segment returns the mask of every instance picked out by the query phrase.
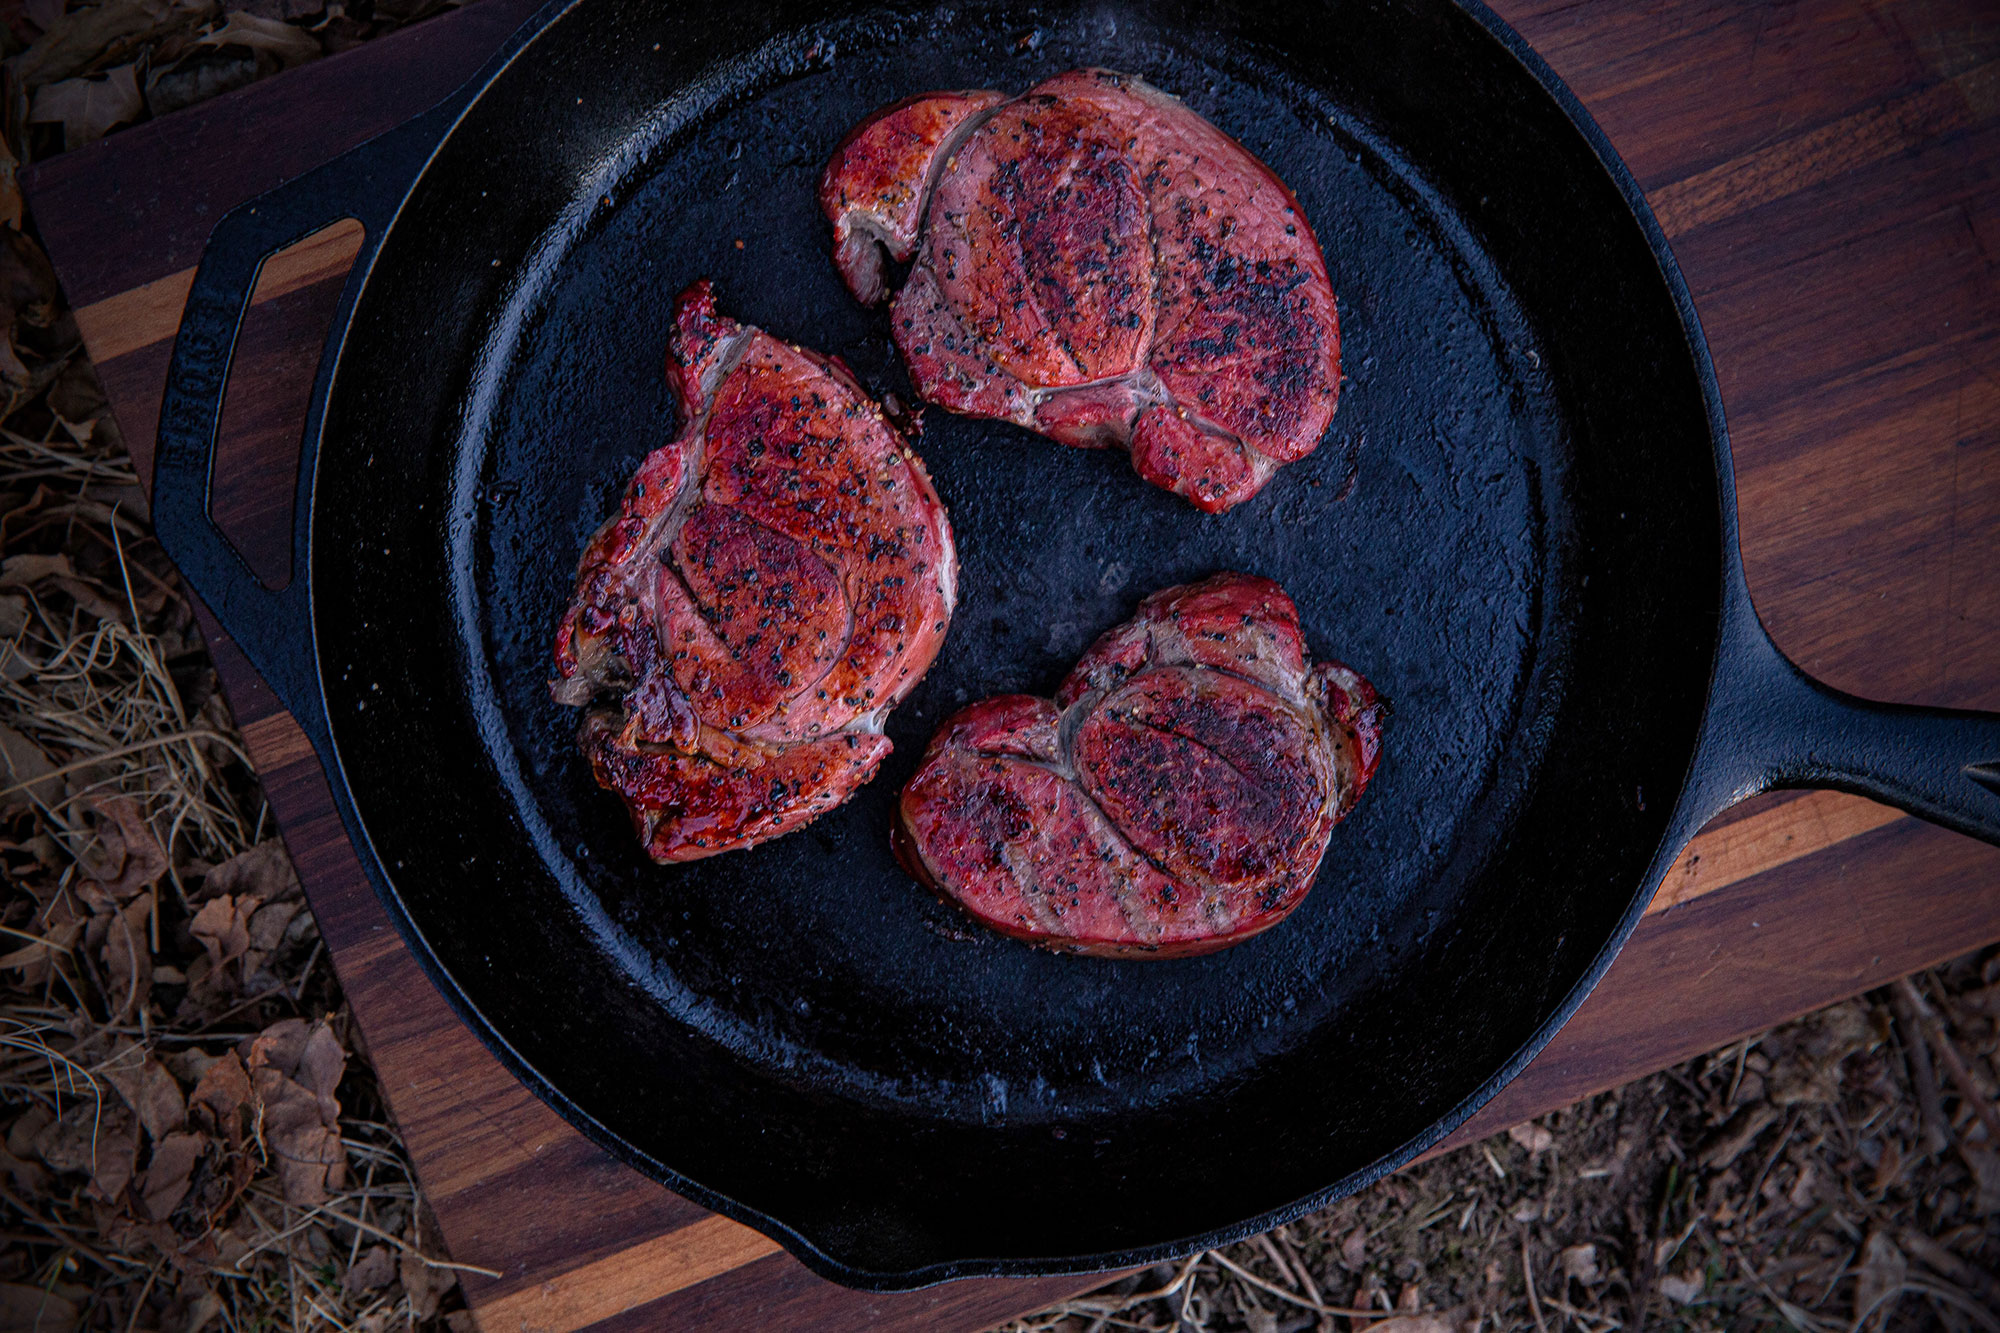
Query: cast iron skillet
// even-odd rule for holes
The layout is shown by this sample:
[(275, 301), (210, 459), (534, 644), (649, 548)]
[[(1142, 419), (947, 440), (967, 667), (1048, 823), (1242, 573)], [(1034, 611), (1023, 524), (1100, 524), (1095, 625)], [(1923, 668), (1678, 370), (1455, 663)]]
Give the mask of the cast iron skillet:
[[(1246, 1235), (1368, 1184), (1456, 1127), (1531, 1058), (1599, 979), (1690, 833), (1729, 802), (1774, 785), (1840, 786), (2000, 841), (2000, 718), (1869, 704), (1817, 685), (1777, 653), (1754, 617), (1739, 565), (1723, 411), (1687, 293), (1637, 187), (1574, 99), (1516, 35), (1471, 0), (1137, 5), (688, 6), (580, 0), (546, 12), (449, 104), (229, 214), (209, 242), (180, 331), (161, 422), (154, 512), (167, 549), (314, 740), (355, 846), (413, 950), (474, 1030), (529, 1085), (599, 1143), (688, 1196), (774, 1234), (818, 1273), (864, 1288), (1133, 1265)], [(962, 602), (938, 664), (889, 725), (897, 752), (858, 798), (793, 837), (676, 869), (653, 867), (571, 749), (575, 715), (547, 699), (548, 645), (582, 543), (671, 418), (661, 370), (670, 297), (708, 274), (727, 312), (846, 358), (869, 386), (907, 391), (880, 313), (857, 308), (835, 277), (812, 185), (837, 139), (870, 108), (927, 88), (1027, 85), (1083, 63), (1141, 72), (1243, 140), (1294, 187), (1323, 242), (1341, 303), (1348, 384), (1329, 440), (1251, 503), (1214, 518), (1138, 481), (1125, 462), (932, 410), (918, 445), (950, 507), (963, 560)], [(887, 839), (893, 799), (944, 714), (994, 691), (1050, 691), (1079, 650), (1153, 590), (1228, 568), (1278, 577), (1300, 605), (1310, 646), (1363, 670), (1395, 704), (1381, 775), (1334, 840), (1315, 892), (1282, 927), (1219, 955), (1169, 963), (1062, 958), (973, 930), (896, 868)], [(206, 513), (215, 428), (240, 313), (265, 255), (343, 215), (369, 231), (321, 367), (299, 480), (293, 583), (259, 586)]]

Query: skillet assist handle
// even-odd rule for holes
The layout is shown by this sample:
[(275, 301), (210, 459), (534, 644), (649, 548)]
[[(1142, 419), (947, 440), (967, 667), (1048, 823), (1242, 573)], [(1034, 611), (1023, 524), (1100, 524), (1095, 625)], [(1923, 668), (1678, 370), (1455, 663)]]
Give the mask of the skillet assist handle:
[[(324, 727), (311, 616), (310, 535), (315, 471), (331, 373), (362, 283), (387, 225), (450, 122), (441, 106), (235, 208), (219, 220), (206, 242), (176, 336), (159, 417), (152, 505), (157, 536), (188, 582), (294, 717), (314, 736)], [(293, 576), (281, 591), (265, 586), (213, 519), (210, 507), (219, 422), (241, 324), (263, 265), (272, 254), (346, 217), (360, 221), (366, 234), (331, 322), (300, 441), (293, 519)]]
[(1800, 787), (1829, 788), (1857, 793), (1989, 843), (2000, 844), (2000, 714), (1880, 703), (1845, 694), (1810, 677), (1778, 649), (1744, 599), (1732, 643), (1718, 672), (1716, 697), (1705, 740), (1715, 760), (1700, 767), (1730, 787), (1713, 793), (1716, 809), (1763, 789)]

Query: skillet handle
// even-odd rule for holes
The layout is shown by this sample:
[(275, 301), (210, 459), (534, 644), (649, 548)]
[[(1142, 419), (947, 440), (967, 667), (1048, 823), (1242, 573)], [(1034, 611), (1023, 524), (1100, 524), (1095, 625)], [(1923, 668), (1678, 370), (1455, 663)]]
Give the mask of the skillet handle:
[[(383, 232), (450, 123), (451, 110), (441, 106), (229, 211), (210, 232), (182, 315), (160, 409), (151, 511), (159, 539), (185, 578), (289, 711), (316, 740), (324, 727), (311, 608), (310, 534), (316, 466), (330, 380), (354, 305)], [(225, 392), (240, 328), (263, 264), (272, 254), (344, 218), (359, 220), (366, 231), (329, 329), (301, 437), (293, 517), (293, 576), (276, 591), (262, 583), (210, 514), (214, 459)]]
[(1717, 774), (1731, 789), (1713, 792), (1715, 809), (1764, 789), (1787, 787), (1833, 788), (1860, 794), (1981, 840), (2000, 845), (2000, 714), (1880, 703), (1845, 694), (1810, 677), (1776, 647), (1744, 598), (1731, 648), (1718, 669), (1717, 690), (1703, 744), (1714, 748), (1702, 771)]

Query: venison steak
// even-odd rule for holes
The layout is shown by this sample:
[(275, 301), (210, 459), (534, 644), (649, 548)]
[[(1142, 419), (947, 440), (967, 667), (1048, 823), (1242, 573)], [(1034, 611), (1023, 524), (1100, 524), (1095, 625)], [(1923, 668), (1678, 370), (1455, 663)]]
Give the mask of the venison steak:
[(842, 364), (719, 315), (705, 279), (679, 297), (667, 371), (682, 419), (676, 437), (647, 456), (626, 488), (619, 510), (592, 538), (580, 561), (575, 596), (556, 633), (554, 698), (587, 707), (579, 741), (599, 784), (622, 797), (649, 856), (672, 863), (744, 848), (792, 831), (848, 798), (890, 751), (882, 720), (927, 671), (943, 639), (955, 601), (957, 563), (947, 515), (921, 463)]
[(901, 797), (895, 847), (907, 869), (990, 928), (1047, 948), (1105, 956), (1187, 957), (1235, 944), (1283, 920), (1310, 890), (1334, 826), (1354, 805), (1376, 769), (1385, 709), (1366, 680), (1338, 662), (1307, 665), (1295, 605), (1271, 579), (1226, 573), (1147, 597), (1134, 619), (1099, 638), (1072, 670), (1053, 700), (1017, 694), (985, 699), (947, 719)]
[(892, 304), (892, 333), (921, 395), (955, 412), (1015, 422), (1071, 446), (1125, 448), (1142, 477), (1216, 513), (1256, 495), (1280, 465), (1301, 460), (1317, 446), (1335, 410), (1340, 378), (1338, 318), (1326, 264), (1308, 221), (1286, 185), (1242, 146), (1171, 96), (1132, 76), (1088, 68), (1057, 75), (1013, 99), (993, 91), (934, 92), (887, 107), (853, 129), (821, 177), (821, 205), (834, 227), (836, 263), (856, 298), (873, 305), (886, 292), (885, 258), (913, 263)]

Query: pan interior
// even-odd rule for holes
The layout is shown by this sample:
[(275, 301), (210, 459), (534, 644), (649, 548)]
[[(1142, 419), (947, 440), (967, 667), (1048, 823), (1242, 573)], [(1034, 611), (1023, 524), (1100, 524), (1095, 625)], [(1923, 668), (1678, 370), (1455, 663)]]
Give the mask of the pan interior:
[[(1566, 543), (1556, 409), (1533, 367), (1537, 341), (1500, 280), (1417, 173), (1350, 118), (1145, 32), (1085, 21), (1039, 25), (1040, 43), (995, 66), (992, 33), (940, 26), (899, 44), (850, 49), (798, 76), (719, 94), (716, 108), (643, 156), (556, 255), (513, 345), (497, 348), (492, 415), (472, 424), (485, 493), (469, 567), (500, 728), (488, 733), (496, 764), (516, 764), (550, 862), (618, 965), (634, 972), (659, 1003), (752, 1062), (782, 1066), (846, 1097), (894, 1099), (949, 1118), (1067, 1123), (1141, 1103), (1197, 1097), (1297, 1041), (1383, 975), (1484, 863), (1535, 765), (1533, 719), (1552, 702), (1543, 660), (1562, 646), (1543, 596)], [(1138, 479), (1121, 453), (1066, 450), (1020, 429), (928, 410), (917, 447), (950, 511), (962, 562), (961, 601), (938, 663), (887, 726), (896, 752), (862, 794), (802, 832), (749, 851), (664, 869), (641, 856), (616, 800), (596, 789), (575, 747), (576, 712), (548, 700), (549, 641), (573, 585), (575, 557), (647, 450), (670, 436), (675, 412), (661, 376), (674, 293), (708, 275), (728, 313), (844, 358), (872, 391), (912, 394), (887, 338), (887, 315), (853, 303), (830, 264), (815, 177), (844, 130), (882, 103), (980, 75), (1013, 91), (1082, 63), (1139, 71), (1241, 139), (1291, 184), (1321, 237), (1342, 307), (1346, 385), (1331, 437), (1253, 502), (1212, 518)], [(1232, 568), (1277, 578), (1299, 604), (1310, 649), (1353, 663), (1393, 702), (1387, 761), (1364, 802), (1337, 833), (1312, 896), (1283, 927), (1223, 954), (1177, 963), (1055, 957), (974, 929), (897, 867), (886, 839), (895, 799), (931, 733), (953, 709), (996, 692), (1051, 693), (1080, 651), (1152, 591)]]
[[(1277, 11), (1236, 31), (1106, 7), (880, 12), (806, 27), (775, 10), (723, 35), (685, 14), (585, 0), (472, 105), (392, 230), (357, 314), (329, 422), (315, 540), (321, 656), (342, 766), (409, 923), (499, 1040), (580, 1118), (630, 1156), (779, 1221), (865, 1276), (969, 1259), (1106, 1254), (1212, 1230), (1332, 1184), (1414, 1137), (1468, 1096), (1542, 1023), (1608, 934), (1659, 836), (1687, 754), (1644, 763), (1663, 800), (1589, 795), (1596, 772), (1548, 776), (1576, 715), (1683, 672), (1661, 729), (1692, 744), (1703, 641), (1644, 660), (1587, 632), (1668, 533), (1716, 543), (1708, 455), (1686, 449), (1668, 469), (1596, 463), (1626, 404), (1583, 390), (1579, 357), (1657, 359), (1658, 320), (1586, 353), (1558, 345), (1543, 271), (1531, 304), (1478, 201), (1425, 155), (1481, 112), (1411, 143), (1385, 128), (1382, 81), (1461, 78), (1461, 62), (1575, 139), (1544, 94), (1486, 33), (1449, 5), (1354, 9), (1317, 82), (1299, 79)], [(959, 607), (938, 663), (887, 725), (896, 751), (857, 797), (796, 835), (683, 867), (653, 866), (573, 748), (577, 714), (548, 700), (549, 646), (582, 547), (643, 455), (672, 434), (675, 406), (661, 376), (673, 295), (705, 275), (726, 313), (845, 359), (872, 392), (911, 395), (880, 312), (855, 305), (834, 273), (813, 186), (840, 135), (877, 106), (936, 87), (1025, 88), (1053, 72), (1091, 63), (1143, 74), (1239, 139), (1290, 184), (1319, 236), (1340, 304), (1346, 385), (1329, 437), (1246, 506), (1212, 518), (1139, 480), (1121, 453), (1069, 450), (1012, 427), (928, 410), (916, 446), (950, 510), (962, 565)], [(1277, 578), (1299, 605), (1310, 651), (1363, 671), (1394, 706), (1380, 775), (1333, 840), (1314, 891), (1287, 922), (1205, 959), (1139, 962), (1057, 957), (977, 930), (901, 872), (886, 840), (895, 798), (935, 727), (959, 705), (1001, 691), (1051, 692), (1076, 656), (1152, 591), (1228, 568)], [(1554, 787), (1593, 828), (1537, 900), (1515, 864), (1563, 844), (1523, 828)], [(1682, 420), (1642, 422), (1646, 387), (1626, 383), (1635, 460)], [(1586, 706), (1568, 684), (1598, 659), (1622, 663)], [(1598, 527), (1616, 493), (1671, 512)], [(1173, 1186), (1148, 1180), (1145, 1163), (1200, 1147)], [(942, 1199), (969, 1188), (991, 1203), (977, 1220)], [(1696, 604), (1717, 585), (1690, 564)]]

